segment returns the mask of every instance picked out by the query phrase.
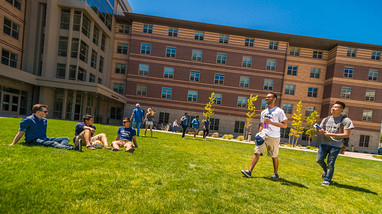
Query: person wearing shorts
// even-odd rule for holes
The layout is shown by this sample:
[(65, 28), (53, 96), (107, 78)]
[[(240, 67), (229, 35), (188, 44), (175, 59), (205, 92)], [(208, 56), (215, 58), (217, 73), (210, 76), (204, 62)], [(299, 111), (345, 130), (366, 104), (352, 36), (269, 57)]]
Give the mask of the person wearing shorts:
[(283, 110), (274, 105), (277, 99), (277, 95), (273, 92), (266, 94), (265, 101), (268, 106), (268, 108), (261, 112), (261, 123), (258, 131), (266, 135), (264, 143), (260, 145), (255, 145), (254, 153), (249, 170), (240, 170), (246, 177), (251, 177), (252, 172), (261, 155), (265, 154), (265, 149), (267, 149), (267, 155), (271, 157), (273, 161), (274, 173), (272, 179), (279, 179), (278, 170), (278, 159), (280, 136), (280, 128), (287, 128), (287, 118)]
[(125, 151), (133, 153), (138, 146), (136, 140), (136, 132), (134, 128), (130, 127), (130, 118), (125, 117), (127, 118), (124, 118), (122, 124), (124, 125), (120, 127), (119, 128), (117, 132), (116, 140), (111, 143), (113, 147), (112, 151), (121, 151), (120, 147), (125, 147)]
[(152, 131), (154, 116), (155, 112), (150, 108), (147, 109), (148, 113), (146, 114), (145, 121), (146, 121), (145, 128), (145, 132), (144, 136), (146, 136), (147, 131), (148, 127), (150, 127), (151, 137), (153, 137), (153, 131)]
[(192, 132), (194, 135), (194, 141), (196, 138), (196, 136), (198, 133), (200, 125), (199, 116), (196, 116), (192, 121)]
[(81, 145), (84, 141), (86, 143), (86, 147), (91, 150), (95, 150), (95, 147), (91, 144), (94, 142), (98, 140), (102, 142), (104, 144), (104, 148), (108, 149), (112, 149), (111, 148), (108, 144), (106, 134), (103, 133), (93, 136), (97, 128), (93, 125), (94, 121), (94, 120), (93, 116), (89, 114), (85, 114), (83, 117), (84, 122), (80, 122), (76, 124), (75, 131), (75, 136), (73, 140), (75, 143), (75, 145), (79, 144), (79, 141), (81, 141)]

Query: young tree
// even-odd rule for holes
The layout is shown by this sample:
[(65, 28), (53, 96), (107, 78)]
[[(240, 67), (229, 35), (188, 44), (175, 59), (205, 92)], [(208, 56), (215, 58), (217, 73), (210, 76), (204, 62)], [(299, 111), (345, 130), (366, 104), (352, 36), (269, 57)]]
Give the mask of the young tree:
[(317, 121), (317, 119), (315, 119), (319, 117), (318, 112), (314, 111), (307, 117), (306, 118), (306, 124), (308, 125), (308, 129), (305, 132), (305, 133), (308, 137), (308, 146), (310, 146), (310, 142), (313, 137), (317, 135), (316, 131), (316, 127), (315, 129), (314, 125)]
[(214, 111), (215, 109), (213, 107), (215, 99), (214, 94), (214, 92), (212, 92), (210, 98), (209, 96), (209, 101), (206, 105), (205, 108), (206, 112), (203, 112), (203, 116), (210, 119), (214, 115)]
[[(300, 100), (297, 106), (296, 113), (294, 113), (292, 117), (293, 119), (292, 124), (293, 128), (290, 131), (290, 136), (293, 136), (293, 138), (292, 145), (295, 146), (296, 146), (299, 138), (303, 132), (304, 128), (302, 125), (302, 122), (304, 121), (301, 120), (302, 116), (301, 109), (302, 105)], [(295, 139), (295, 142), (293, 142), (294, 141)]]
[(255, 113), (256, 106), (255, 108), (254, 102), (257, 100), (258, 96), (259, 95), (254, 96), (251, 94), (249, 98), (248, 100), (247, 98), (247, 107), (249, 111), (246, 113), (247, 117), (245, 125), (245, 129), (247, 130), (247, 138), (249, 134), (251, 134), (252, 129), (253, 125), (254, 118), (256, 117), (256, 111)]

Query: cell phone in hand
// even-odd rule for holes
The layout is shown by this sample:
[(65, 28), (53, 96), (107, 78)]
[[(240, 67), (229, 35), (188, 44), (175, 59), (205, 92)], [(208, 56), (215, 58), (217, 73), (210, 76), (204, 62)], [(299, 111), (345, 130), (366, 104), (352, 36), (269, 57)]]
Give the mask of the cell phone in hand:
[(318, 130), (321, 130), (322, 129), (317, 123), (315, 125), (314, 123), (314, 127)]

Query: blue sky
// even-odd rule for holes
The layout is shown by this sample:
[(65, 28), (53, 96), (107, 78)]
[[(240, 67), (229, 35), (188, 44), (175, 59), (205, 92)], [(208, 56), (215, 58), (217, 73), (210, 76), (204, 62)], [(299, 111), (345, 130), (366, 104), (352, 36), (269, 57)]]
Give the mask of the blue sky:
[(319, 1), (301, 0), (218, 0), (128, 0), (134, 12), (144, 14), (186, 20), (230, 26), (261, 30), (284, 33), (316, 37), (371, 44), (382, 45), (382, 0), (323, 0)]

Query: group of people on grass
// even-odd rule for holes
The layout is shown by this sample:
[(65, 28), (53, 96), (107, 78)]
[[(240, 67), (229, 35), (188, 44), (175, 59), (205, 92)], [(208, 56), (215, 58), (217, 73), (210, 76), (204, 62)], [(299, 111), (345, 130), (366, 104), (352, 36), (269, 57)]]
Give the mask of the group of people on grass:
[[(87, 149), (94, 150), (93, 143), (98, 141), (103, 143), (104, 148), (116, 151), (121, 151), (120, 147), (125, 147), (125, 151), (132, 152), (138, 147), (135, 135), (139, 136), (140, 127), (143, 122), (146, 122), (145, 136), (148, 128), (150, 128), (152, 138), (152, 131), (154, 116), (153, 110), (149, 107), (145, 118), (138, 102), (130, 118), (125, 117), (122, 122), (122, 126), (118, 129), (115, 141), (112, 142), (112, 149), (109, 145), (105, 133), (94, 135), (96, 128), (93, 124), (94, 120), (92, 115), (87, 114), (83, 116), (83, 122), (77, 123), (75, 130), (74, 145), (70, 144), (68, 137), (52, 138), (46, 137), (48, 106), (41, 104), (34, 105), (32, 109), (33, 114), (25, 118), (21, 121), (19, 130), (10, 146), (16, 144), (22, 137), (25, 133), (25, 140), (28, 145), (36, 145), (82, 151), (82, 144), (86, 145)], [(337, 157), (341, 150), (345, 148), (344, 139), (348, 138), (354, 126), (350, 119), (342, 115), (345, 106), (344, 102), (336, 101), (329, 111), (331, 115), (322, 120), (320, 126), (317, 126), (317, 133), (324, 136), (319, 148), (316, 161), (323, 169), (321, 176), (324, 180), (321, 185), (329, 186), (332, 180), (334, 169), (334, 165)], [(277, 98), (276, 93), (268, 93), (265, 98), (265, 102), (269, 107), (261, 112), (260, 123), (258, 133), (255, 138), (255, 144), (254, 153), (249, 170), (241, 170), (242, 174), (247, 177), (251, 177), (253, 170), (261, 156), (267, 148), (267, 155), (272, 158), (274, 171), (271, 179), (279, 179), (278, 168), (279, 163), (278, 158), (280, 139), (280, 128), (287, 128), (287, 118), (283, 110), (275, 105)], [(184, 138), (189, 124), (189, 116), (187, 111), (179, 121), (183, 129), (182, 138)], [(195, 138), (200, 126), (199, 116), (196, 116), (191, 123), (191, 128)], [(209, 133), (210, 123), (209, 117), (203, 120), (203, 139), (205, 140)], [(173, 124), (175, 130), (178, 126), (176, 119)], [(133, 127), (138, 128), (136, 132)], [(133, 120), (133, 126), (130, 125)]]

